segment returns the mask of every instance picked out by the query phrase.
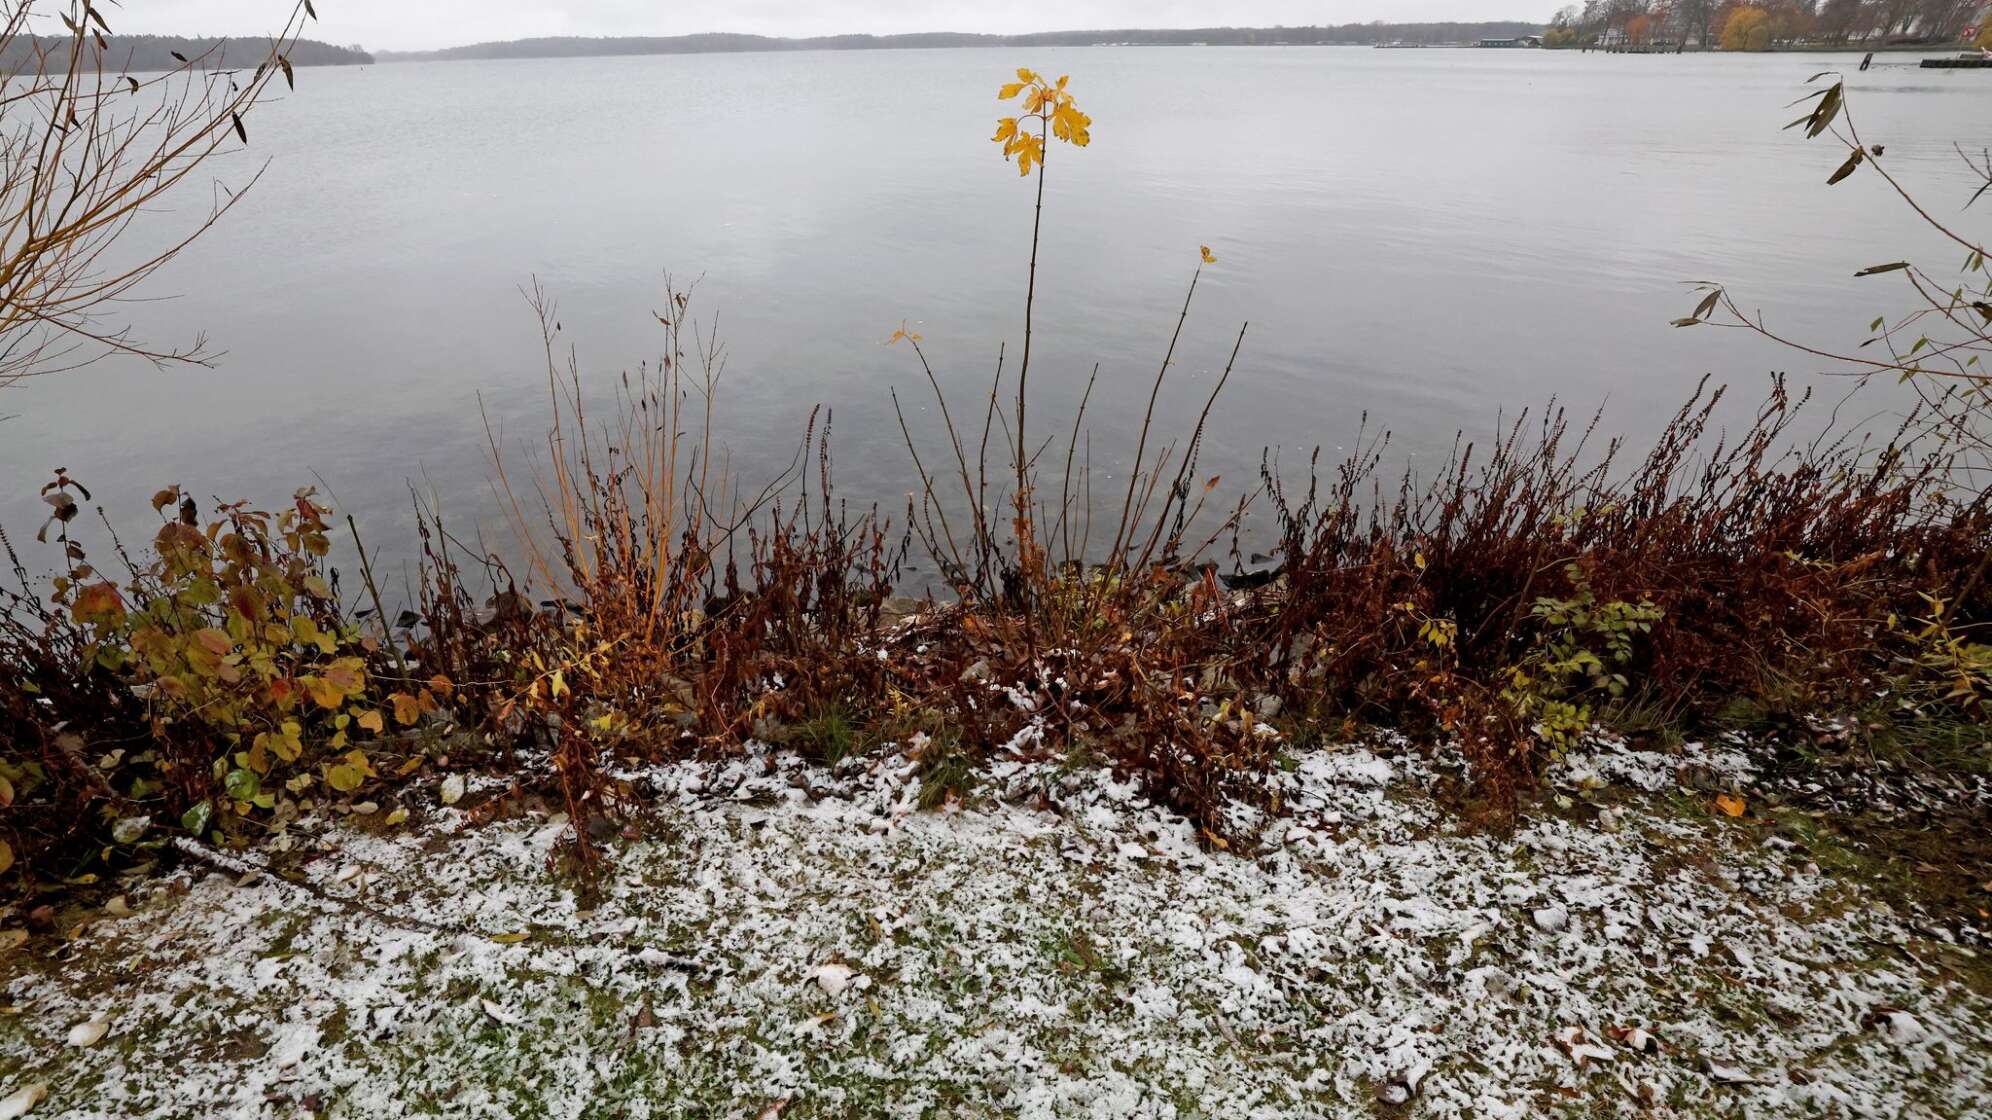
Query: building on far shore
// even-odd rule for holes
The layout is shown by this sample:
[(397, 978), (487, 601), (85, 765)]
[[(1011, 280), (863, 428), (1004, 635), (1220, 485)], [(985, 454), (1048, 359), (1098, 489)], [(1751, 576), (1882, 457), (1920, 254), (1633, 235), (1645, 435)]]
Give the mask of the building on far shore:
[(1542, 46), (1542, 37), (1535, 35), (1528, 35), (1519, 37), (1505, 38), (1480, 38), (1478, 45), (1482, 48), (1536, 48)]
[(1992, 28), (1992, 2), (1988, 2), (1981, 8), (1961, 35), (1961, 40), (1968, 43), (1975, 42), (1988, 28)]

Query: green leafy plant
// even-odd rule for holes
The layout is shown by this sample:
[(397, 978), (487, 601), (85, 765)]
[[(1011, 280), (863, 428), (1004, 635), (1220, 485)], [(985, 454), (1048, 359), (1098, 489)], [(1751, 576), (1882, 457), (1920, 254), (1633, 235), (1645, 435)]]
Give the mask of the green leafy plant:
[[(195, 503), (176, 486), (156, 492), (151, 503), (162, 519), (148, 564), (135, 565), (122, 586), (98, 571), (67, 532), (74, 500), (55, 503), (68, 570), (52, 582), (52, 599), (82, 634), (81, 658), (97, 672), (113, 675), (139, 700), (154, 748), (112, 756), (106, 770), (115, 789), (136, 804), (163, 793), (183, 806), (179, 817), (187, 830), (202, 834), (322, 786), (333, 795), (351, 795), (378, 774), (364, 746), (435, 709), (442, 679), (390, 694), (373, 670), (387, 659), (382, 642), (347, 619), (323, 564), (330, 547), (329, 509), (318, 504), (311, 489), (298, 490), (289, 506), (273, 514), (234, 502), (203, 524)], [(60, 474), (47, 492), (65, 497), (79, 485)]]
[(1530, 614), (1541, 625), (1527, 654), (1508, 671), (1502, 697), (1545, 744), (1558, 751), (1569, 748), (1593, 723), (1592, 699), (1623, 697), (1630, 684), (1626, 671), (1633, 659), (1635, 638), (1650, 632), (1665, 613), (1649, 600), (1599, 602), (1582, 568), (1573, 563), (1564, 569), (1575, 590), (1568, 598), (1539, 597)]
[(1910, 646), (1903, 659), (1903, 671), (1893, 679), (1893, 689), (1908, 707), (1919, 710), (1948, 708), (1981, 715), (1992, 693), (1992, 645), (1974, 639), (1965, 629), (1954, 624), (1954, 603), (1926, 592), (1920, 594), (1928, 610), (1921, 617), (1905, 620), (1891, 615), (1889, 628), (1906, 638)]

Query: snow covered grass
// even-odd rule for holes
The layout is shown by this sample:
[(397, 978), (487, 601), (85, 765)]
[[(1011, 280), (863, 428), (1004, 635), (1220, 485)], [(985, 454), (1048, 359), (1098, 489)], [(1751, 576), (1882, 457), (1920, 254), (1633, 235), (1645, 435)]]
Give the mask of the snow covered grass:
[[(1189, 825), (1099, 771), (1005, 762), (983, 772), (970, 807), (918, 812), (918, 778), (900, 755), (847, 760), (831, 771), (761, 754), (717, 770), (685, 765), (630, 775), (656, 800), (642, 840), (616, 845), (592, 899), (547, 866), (563, 821), (539, 812), (472, 826), (479, 789), (396, 832), (326, 822), (287, 874), (194, 867), (146, 883), (125, 915), (10, 951), (0, 974), (11, 1013), (0, 1019), (0, 1095), (46, 1085), (33, 1117), (629, 1117), (1210, 1117), (1618, 1115), (1959, 1117), (1992, 1113), (1992, 999), (1974, 953), (1748, 827), (1691, 808), (1656, 762), (1572, 763), (1559, 778), (1575, 797), (1504, 837), (1469, 829), (1427, 799), (1435, 766), (1413, 752), (1350, 748), (1301, 754), (1281, 776), (1290, 816), (1271, 822), (1257, 851), (1200, 850)], [(1747, 764), (1711, 751), (1704, 768), (1747, 781)], [(106, 1025), (92, 1045), (71, 1045), (72, 1028)]]

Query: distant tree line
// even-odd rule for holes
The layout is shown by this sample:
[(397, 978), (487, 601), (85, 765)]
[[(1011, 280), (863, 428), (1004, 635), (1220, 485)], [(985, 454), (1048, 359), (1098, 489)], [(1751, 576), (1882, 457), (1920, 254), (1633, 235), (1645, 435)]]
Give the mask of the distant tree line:
[(1539, 24), (1514, 21), (1393, 24), (1380, 22), (1331, 26), (1250, 28), (1219, 27), (1192, 29), (1118, 29), (1002, 35), (935, 32), (892, 35), (842, 35), (805, 38), (781, 38), (742, 34), (715, 33), (660, 37), (539, 38), (477, 44), (424, 52), (379, 52), (379, 60), (489, 59), (808, 50), (932, 49), (937, 48), (1126, 45), (1369, 45), (1394, 42), (1431, 44), (1475, 41), (1484, 37), (1511, 37), (1538, 32)]
[[(86, 48), (97, 57), (90, 61), (113, 73), (172, 70), (193, 59), (208, 67), (230, 65), (252, 67), (270, 58), (271, 40), (264, 38), (219, 38), (118, 34), (100, 46), (92, 39), (85, 39)], [(357, 46), (341, 47), (317, 41), (298, 39), (284, 51), (293, 66), (371, 64), (375, 58)], [(65, 62), (71, 40), (66, 36), (38, 36), (20, 35), (0, 47), (0, 69), (11, 75), (33, 67), (36, 50), (60, 52)]]
[(1828, 46), (1953, 43), (1970, 30), (1981, 30), (1992, 9), (1985, 0), (1588, 0), (1580, 7), (1572, 4), (1558, 12), (1545, 34), (1545, 46), (1647, 49), (1681, 49), (1766, 50), (1785, 45)]

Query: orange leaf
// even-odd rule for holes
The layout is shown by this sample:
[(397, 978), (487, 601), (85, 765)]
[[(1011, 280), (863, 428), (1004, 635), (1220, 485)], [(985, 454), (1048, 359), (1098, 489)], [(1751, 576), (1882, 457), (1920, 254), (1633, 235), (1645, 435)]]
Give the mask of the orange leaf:
[(1741, 817), (1746, 809), (1746, 802), (1742, 797), (1728, 794), (1716, 796), (1715, 804), (1719, 811), (1728, 816), (1734, 818)]
[(107, 582), (100, 582), (79, 589), (71, 605), (71, 613), (79, 622), (109, 627), (121, 623), (126, 615), (121, 596), (115, 586)]
[(396, 721), (404, 726), (413, 725), (420, 718), (421, 707), (416, 698), (405, 693), (394, 693), (390, 699), (393, 703)]

